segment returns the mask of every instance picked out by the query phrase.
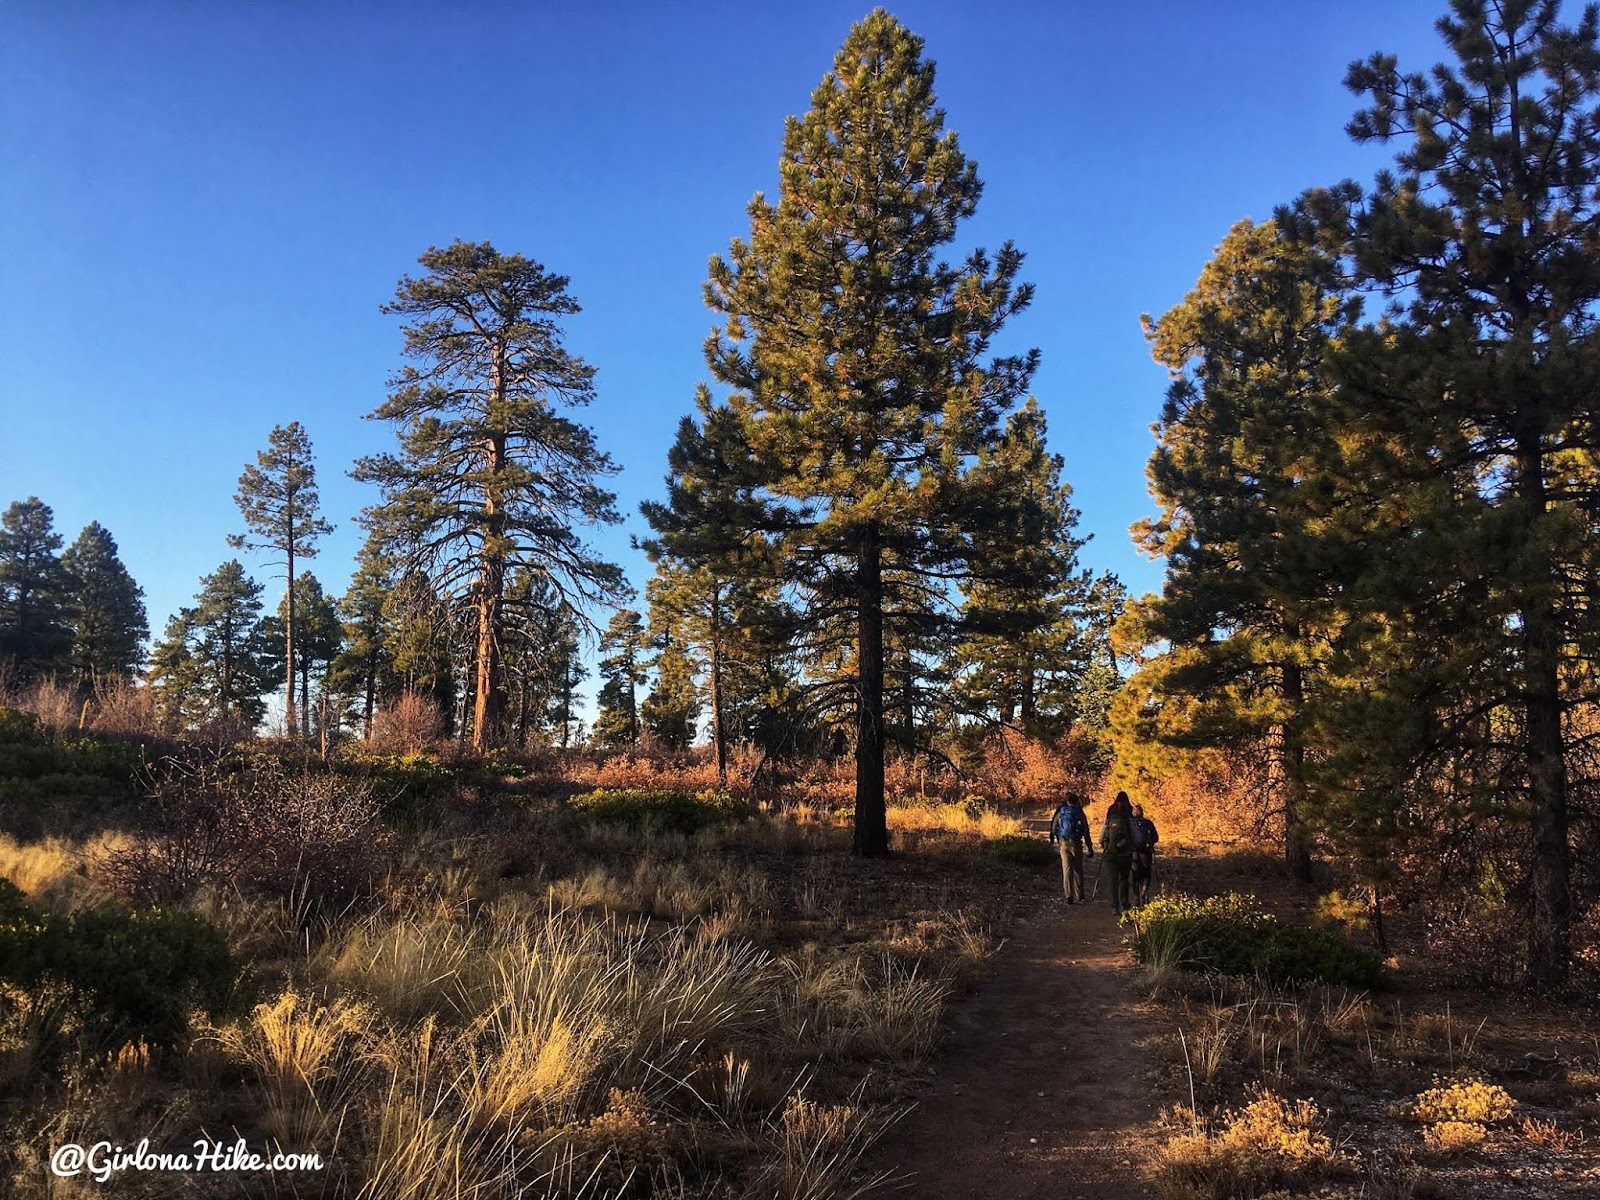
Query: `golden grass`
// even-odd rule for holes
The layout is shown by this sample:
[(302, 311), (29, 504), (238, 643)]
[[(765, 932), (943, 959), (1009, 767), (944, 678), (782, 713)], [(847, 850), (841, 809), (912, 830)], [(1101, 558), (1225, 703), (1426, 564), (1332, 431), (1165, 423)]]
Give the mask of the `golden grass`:
[(0, 873), (34, 902), (65, 908), (104, 899), (106, 894), (87, 877), (90, 866), (108, 853), (131, 846), (134, 840), (128, 834), (107, 831), (81, 843), (55, 837), (47, 837), (38, 841), (20, 842), (8, 835), (0, 834)]
[(324, 1005), (290, 988), (271, 1001), (256, 1006), (247, 1021), (225, 1027), (216, 1034), (228, 1052), (251, 1067), (262, 1092), (268, 1132), (289, 1150), (322, 1150), (341, 1121), (345, 1105), (360, 1089), (365, 1046), (377, 1035), (377, 1013), (368, 1005), (340, 997)]

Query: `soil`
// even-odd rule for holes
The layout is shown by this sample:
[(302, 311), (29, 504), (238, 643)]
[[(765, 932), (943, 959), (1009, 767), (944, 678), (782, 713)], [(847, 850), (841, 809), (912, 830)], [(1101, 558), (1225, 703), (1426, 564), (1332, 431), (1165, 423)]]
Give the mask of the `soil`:
[(1159, 1010), (1131, 990), (1132, 959), (1109, 907), (1103, 900), (1069, 907), (1057, 896), (1015, 927), (1014, 935), (995, 957), (993, 973), (974, 992), (951, 1003), (946, 1036), (915, 1109), (886, 1135), (868, 1166), (892, 1173), (908, 1194), (929, 1200), (1145, 1200), (1153, 1191), (1141, 1177), (1157, 1132), (1154, 1118), (1165, 1101), (1148, 1079), (1141, 1043), (1160, 1032)]

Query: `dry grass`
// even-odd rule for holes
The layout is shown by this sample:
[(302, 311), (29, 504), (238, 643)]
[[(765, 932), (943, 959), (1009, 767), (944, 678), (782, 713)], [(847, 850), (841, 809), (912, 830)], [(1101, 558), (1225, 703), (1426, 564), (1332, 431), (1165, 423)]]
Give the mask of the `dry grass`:
[(0, 875), (14, 884), (32, 901), (50, 907), (65, 909), (106, 899), (107, 892), (90, 878), (90, 866), (108, 854), (123, 850), (134, 843), (129, 835), (117, 832), (104, 832), (82, 842), (54, 837), (24, 842), (0, 833)]
[(268, 1134), (289, 1150), (308, 1150), (328, 1146), (331, 1134), (342, 1124), (346, 1108), (361, 1087), (365, 1045), (376, 1035), (376, 1013), (366, 1005), (341, 997), (324, 1005), (289, 988), (272, 1001), (257, 1006), (246, 1021), (220, 1029), (216, 1036), (226, 1050), (251, 1068), (261, 1092)]

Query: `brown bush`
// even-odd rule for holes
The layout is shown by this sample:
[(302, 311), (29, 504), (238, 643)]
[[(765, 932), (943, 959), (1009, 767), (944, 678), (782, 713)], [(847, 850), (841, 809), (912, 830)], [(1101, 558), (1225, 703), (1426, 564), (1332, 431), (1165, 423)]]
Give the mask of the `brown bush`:
[(431, 700), (416, 691), (406, 691), (393, 706), (374, 713), (370, 743), (373, 749), (395, 753), (416, 754), (437, 746), (444, 737), (443, 714)]
[(108, 851), (95, 866), (128, 899), (138, 903), (170, 903), (209, 883), (236, 883), (281, 895), (301, 893), (314, 898), (347, 895), (359, 889), (371, 874), (377, 838), (374, 824), (379, 808), (368, 784), (329, 773), (291, 773), (271, 760), (239, 775), (220, 775), (215, 768), (175, 771), (157, 785), (152, 801), (154, 815), (146, 835), (132, 846)]

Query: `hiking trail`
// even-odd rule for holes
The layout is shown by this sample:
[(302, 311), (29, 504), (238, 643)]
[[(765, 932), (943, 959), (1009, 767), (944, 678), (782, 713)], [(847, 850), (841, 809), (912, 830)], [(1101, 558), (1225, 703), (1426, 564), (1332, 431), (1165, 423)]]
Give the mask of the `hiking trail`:
[(944, 1040), (930, 1062), (931, 1080), (918, 1092), (916, 1109), (891, 1129), (868, 1161), (873, 1170), (890, 1170), (907, 1194), (931, 1200), (1148, 1200), (1154, 1191), (1141, 1176), (1155, 1140), (1159, 1093), (1147, 1079), (1148, 1053), (1139, 1044), (1160, 1031), (1155, 1007), (1130, 988), (1133, 961), (1107, 903), (1068, 906), (1057, 895), (1018, 926), (972, 993), (951, 1000)]

